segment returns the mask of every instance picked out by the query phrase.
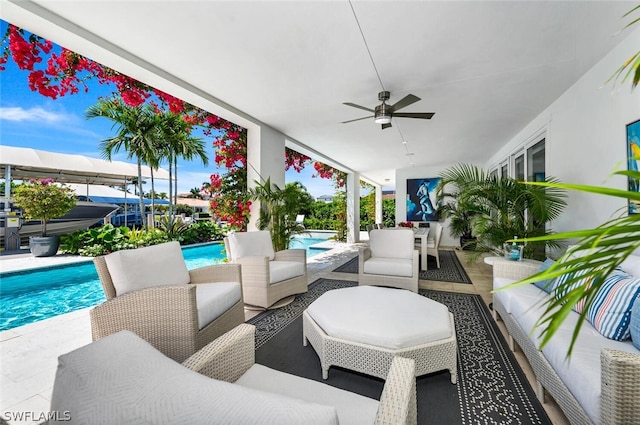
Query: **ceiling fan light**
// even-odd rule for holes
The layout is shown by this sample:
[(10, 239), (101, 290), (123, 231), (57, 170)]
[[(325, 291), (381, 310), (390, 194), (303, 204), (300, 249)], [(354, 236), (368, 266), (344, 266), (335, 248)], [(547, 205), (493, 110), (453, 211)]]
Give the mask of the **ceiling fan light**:
[(389, 107), (384, 101), (381, 105), (376, 106), (374, 116), (374, 122), (377, 124), (389, 124), (391, 121), (391, 112)]

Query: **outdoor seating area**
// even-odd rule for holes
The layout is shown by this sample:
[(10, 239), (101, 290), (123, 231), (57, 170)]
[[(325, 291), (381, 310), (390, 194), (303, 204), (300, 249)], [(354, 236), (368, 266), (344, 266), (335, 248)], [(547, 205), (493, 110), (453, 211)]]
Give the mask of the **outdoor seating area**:
[[(383, 338), (386, 342), (387, 338), (382, 335), (373, 328), (377, 326), (386, 326), (392, 325), (397, 322), (401, 328), (403, 328), (402, 321), (408, 319), (398, 319), (394, 321), (387, 320), (383, 314), (377, 316), (381, 322), (376, 326), (374, 321), (368, 325), (372, 326), (368, 334), (374, 340), (364, 341), (358, 338), (352, 343), (345, 344), (351, 337), (346, 336), (340, 331), (335, 335), (331, 329), (331, 326), (322, 321), (335, 319), (334, 323), (340, 324), (339, 328), (344, 328), (345, 321), (330, 311), (326, 311), (324, 307), (318, 312), (314, 312), (314, 306), (312, 302), (308, 315), (306, 311), (303, 315), (303, 325), (300, 336), (304, 335), (304, 339), (308, 338), (311, 343), (312, 348), (308, 347), (317, 352), (317, 360), (322, 366), (322, 373), (328, 384), (332, 383), (333, 370), (332, 365), (344, 368), (362, 372), (384, 378), (396, 354), (414, 359), (415, 363), (411, 365), (413, 376), (418, 377), (425, 374), (431, 374), (443, 369), (449, 378), (449, 385), (458, 383), (456, 369), (456, 343), (455, 326), (452, 315), (447, 314), (440, 319), (427, 319), (416, 316), (412, 318), (418, 324), (427, 321), (435, 323), (435, 321), (443, 325), (442, 329), (438, 328), (445, 333), (449, 328), (450, 338), (443, 334), (431, 334), (422, 336), (420, 341), (416, 342), (416, 347), (401, 348), (404, 343), (398, 341), (396, 342), (389, 341), (385, 343), (391, 348), (383, 348), (377, 347), (376, 338)], [(354, 403), (358, 406), (361, 400), (363, 404), (362, 411), (368, 411), (367, 415), (374, 417), (377, 410), (378, 402), (374, 400), (373, 402), (366, 400), (363, 401), (364, 397), (356, 394), (344, 395), (339, 391), (334, 394), (334, 389), (326, 391), (321, 390), (325, 388), (323, 384), (307, 382), (305, 378), (294, 377), (282, 372), (274, 371), (268, 368), (254, 367), (251, 372), (247, 372), (246, 377), (238, 380), (236, 385), (242, 385), (262, 391), (266, 391), (270, 393), (277, 394), (276, 399), (281, 396), (291, 397), (335, 407), (341, 424), (343, 421), (343, 414), (336, 400), (350, 400), (348, 404)], [(192, 368), (191, 364), (199, 363), (195, 359), (199, 358), (206, 359), (210, 354), (215, 352), (215, 360), (199, 360), (208, 366), (197, 366), (206, 369), (212, 369), (219, 368), (223, 371), (214, 373), (228, 373), (224, 371), (235, 370), (235, 366), (225, 361), (220, 361), (221, 356), (224, 358), (236, 359), (254, 355), (257, 352), (252, 348), (240, 348), (229, 349), (213, 348), (229, 338), (227, 335), (221, 338), (219, 336), (212, 338), (211, 346), (197, 348), (191, 355), (183, 358), (183, 360), (176, 360), (174, 355), (171, 354), (171, 348), (166, 348), (158, 347), (162, 355), (158, 354), (160, 360), (163, 356), (167, 356), (166, 361), (162, 361), (158, 364), (152, 363), (153, 367), (160, 367), (159, 364), (165, 364), (170, 369), (177, 367), (177, 363), (171, 363), (170, 358), (174, 357), (174, 360), (179, 363), (183, 362), (188, 368)], [(481, 294), (484, 299), (484, 304), (487, 305), (494, 299), (491, 293), (489, 292), (492, 286), (492, 266), (480, 262), (473, 265), (466, 264), (466, 267), (473, 281), (472, 285), (450, 283), (425, 281), (419, 281), (419, 288), (432, 288), (438, 291), (458, 291), (462, 293), (474, 293)], [(339, 305), (344, 305), (342, 312), (347, 317), (363, 317), (366, 311), (370, 311), (370, 307), (372, 303), (390, 301), (393, 305), (397, 306), (401, 309), (402, 313), (398, 312), (394, 313), (393, 307), (389, 312), (391, 316), (406, 317), (413, 317), (406, 315), (406, 302), (397, 302), (393, 301), (395, 296), (412, 296), (416, 297), (416, 301), (423, 302), (420, 300), (424, 298), (424, 302), (430, 301), (419, 295), (414, 295), (413, 292), (395, 288), (385, 288), (374, 286), (355, 286), (353, 289), (371, 290), (384, 292), (389, 290), (393, 296), (383, 295), (381, 297), (375, 297), (371, 300), (362, 300), (358, 297), (352, 300), (346, 296), (340, 298), (346, 298), (342, 304), (339, 303), (333, 308), (340, 309)], [(340, 278), (354, 279), (357, 285), (357, 275), (351, 275), (333, 271), (333, 266), (327, 267), (327, 262), (334, 265), (343, 263), (359, 253), (365, 246), (362, 244), (351, 245), (347, 244), (341, 249), (336, 249), (328, 252), (323, 256), (327, 259), (310, 260), (307, 265), (308, 269), (307, 280), (310, 283), (322, 276)], [(126, 350), (116, 349), (122, 352), (122, 357), (115, 356), (113, 361), (118, 361), (117, 358), (126, 358), (128, 363), (134, 358), (144, 357), (148, 359), (148, 354), (141, 355), (151, 349), (150, 347), (156, 344), (149, 340), (152, 336), (139, 335), (145, 330), (132, 328), (131, 330), (152, 344), (149, 348), (145, 348), (138, 343), (132, 342), (127, 342), (123, 344), (130, 348)], [(54, 409), (54, 406), (57, 406), (73, 397), (74, 392), (66, 389), (70, 383), (63, 384), (64, 378), (58, 377), (53, 392), (50, 409)], [(554, 400), (547, 397), (543, 406), (548, 409), (547, 412), (553, 419), (552, 423), (557, 424), (565, 424), (569, 423), (565, 418), (558, 405), (562, 407), (562, 403), (557, 404)], [(356, 328), (345, 327), (345, 331), (353, 335), (357, 335), (361, 336), (367, 334), (366, 328), (362, 328), (363, 324), (358, 324)], [(322, 394), (322, 397), (303, 397), (305, 392), (300, 388), (305, 388), (307, 384), (313, 387), (320, 385), (319, 389), (307, 390), (311, 393), (316, 394)], [(218, 379), (227, 380), (232, 379), (233, 383), (237, 378), (245, 372), (230, 372), (236, 375), (232, 378), (221, 378), (209, 371), (207, 372), (201, 372), (208, 376)], [(132, 293), (118, 295), (118, 289), (112, 284), (111, 292), (115, 297), (106, 302), (105, 305), (121, 297), (131, 296)], [(529, 368), (529, 363), (526, 357), (521, 353), (515, 352), (521, 367), (525, 368)], [(202, 394), (211, 394), (207, 391), (221, 391), (218, 389), (212, 389), (217, 386), (212, 384), (210, 390), (204, 390), (210, 384), (204, 381), (196, 385), (197, 387), (202, 386)], [(112, 343), (118, 346), (123, 343), (119, 331), (114, 329), (114, 331), (109, 333), (112, 336), (118, 336), (113, 341), (121, 341)], [(260, 314), (250, 310), (244, 310), (243, 321)], [(416, 341), (415, 336), (398, 334), (395, 338), (400, 338), (406, 341)], [(534, 367), (530, 377), (531, 380), (530, 385), (535, 388), (536, 379), (535, 370), (535, 364), (531, 363)], [(79, 397), (77, 403), (91, 403), (95, 401), (93, 397), (83, 398)], [(102, 267), (106, 267), (104, 272), (109, 270), (105, 257), (96, 260), (96, 264), (104, 263)], [(87, 345), (88, 341), (81, 338), (77, 343), (76, 349)], [(94, 334), (93, 339), (98, 343), (105, 340), (109, 341), (106, 333), (101, 338), (97, 338)], [(106, 347), (99, 344), (93, 348), (93, 345), (88, 345), (86, 349), (89, 350), (104, 349), (99, 347)], [(430, 315), (434, 313), (432, 308), (424, 308), (422, 312), (415, 312), (419, 315), (431, 311)], [(222, 268), (237, 269), (239, 265), (231, 264), (221, 266)], [(141, 350), (138, 356), (125, 353), (129, 350), (137, 350)], [(144, 262), (136, 257), (136, 263), (140, 269), (143, 269)], [(161, 246), (154, 247), (157, 249), (170, 251), (172, 247), (170, 245), (165, 247)], [(174, 372), (185, 373), (190, 377), (186, 378), (185, 382), (190, 382), (193, 377), (186, 372), (173, 370)], [(322, 422), (323, 414), (319, 414), (316, 418), (323, 423), (333, 423), (331, 418), (328, 422)], [(167, 259), (162, 262), (176, 268), (176, 263), (172, 263)], [(167, 317), (163, 319), (159, 318), (155, 319), (168, 323), (173, 320)], [(89, 321), (89, 312), (84, 316), (76, 320), (84, 320)], [(61, 355), (69, 352), (73, 350), (68, 348), (58, 353)], [(377, 305), (372, 309), (379, 313), (383, 310)], [(392, 390), (393, 386), (389, 386), (388, 391), (395, 395), (397, 390)], [(125, 264), (121, 262), (110, 261), (112, 268), (114, 264)], [(93, 322), (93, 317), (95, 313), (91, 310), (92, 322), (92, 328), (96, 326)], [(296, 390), (285, 390), (282, 388), (288, 388), (291, 384)], [(327, 296), (332, 292), (338, 295), (342, 291), (328, 291)], [(106, 353), (111, 352), (114, 348), (104, 348)], [(250, 341), (254, 343), (253, 331), (250, 331), (251, 335)], [(124, 252), (125, 259), (120, 261), (132, 260), (130, 258), (126, 258), (128, 253)], [(64, 374), (65, 369), (59, 369), (58, 375)], [(177, 389), (172, 386), (165, 391), (173, 391)], [(161, 326), (155, 332), (164, 332)], [(88, 325), (83, 332), (90, 332)], [(165, 270), (163, 274), (165, 278), (169, 277)], [(143, 292), (149, 290), (145, 288), (136, 292)], [(199, 396), (194, 396), (193, 400), (200, 400)], [(137, 250), (145, 254), (146, 249)], [(69, 359), (72, 359), (75, 354), (71, 353)], [(154, 253), (156, 258), (160, 258), (158, 253)], [(425, 328), (417, 325), (417, 330)], [(296, 338), (299, 344), (302, 346), (301, 340)], [(464, 255), (459, 250), (457, 255)], [(279, 308), (275, 308), (270, 311), (277, 311)], [(95, 310), (99, 310), (101, 306), (97, 306)], [(509, 335), (505, 328), (505, 336)], [(348, 418), (344, 423), (350, 423)], [(405, 422), (391, 422), (389, 423), (405, 423)], [(109, 359), (114, 356), (106, 355)], [(525, 266), (527, 263), (517, 264)], [(380, 365), (387, 365), (381, 369)], [(410, 328), (405, 327), (408, 333)], [(231, 334), (239, 332), (234, 330)], [(139, 374), (136, 379), (141, 379)], [(371, 301), (377, 298), (379, 301)], [(285, 309), (289, 307), (283, 307), (279, 309)], [(449, 311), (445, 307), (444, 312)], [(502, 326), (502, 320), (498, 323)], [(556, 394), (549, 392), (555, 397)], [(389, 231), (394, 233), (399, 231)], [(455, 389), (455, 384), (451, 386)], [(326, 400), (326, 402), (321, 402), (321, 400)], [(428, 328), (434, 331), (434, 328)], [(137, 364), (134, 362), (128, 364)], [(321, 327), (318, 323), (322, 323)], [(413, 382), (416, 382), (414, 377)], [(331, 302), (332, 305), (336, 303)], [(169, 366), (172, 364), (176, 366)], [(104, 385), (111, 385), (107, 383)], [(325, 391), (327, 394), (325, 398)], [(426, 337), (429, 341), (425, 340)]]
[(408, 425), (431, 424), (640, 425), (640, 50), (640, 6), (630, 0), (556, 1), (291, 1), (117, 2), (70, 2), (2, 0), (3, 54), (0, 65), (3, 81), (0, 212), (0, 425), (213, 424), (235, 425), (340, 424)]

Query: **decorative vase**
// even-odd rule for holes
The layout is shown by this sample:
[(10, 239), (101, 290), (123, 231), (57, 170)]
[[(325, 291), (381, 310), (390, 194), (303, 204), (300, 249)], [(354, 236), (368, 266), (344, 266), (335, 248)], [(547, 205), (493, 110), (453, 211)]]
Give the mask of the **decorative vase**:
[(520, 261), (522, 258), (523, 250), (524, 246), (513, 243), (504, 243), (503, 248), (504, 253), (504, 257), (508, 260), (515, 261)]
[(38, 257), (44, 257), (53, 256), (57, 253), (59, 246), (60, 242), (60, 238), (57, 234), (53, 236), (31, 236), (29, 239), (29, 244), (30, 250), (33, 256)]

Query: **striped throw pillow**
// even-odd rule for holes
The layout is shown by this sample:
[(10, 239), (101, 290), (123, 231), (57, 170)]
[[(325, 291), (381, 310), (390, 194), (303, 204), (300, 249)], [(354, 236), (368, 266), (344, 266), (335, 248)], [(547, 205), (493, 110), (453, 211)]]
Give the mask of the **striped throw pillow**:
[(620, 269), (616, 269), (607, 277), (598, 291), (592, 304), (587, 312), (587, 320), (605, 337), (615, 340), (624, 340), (630, 338), (630, 330), (631, 312), (634, 302), (640, 293), (640, 278), (635, 278), (627, 274)]
[(636, 348), (640, 350), (640, 297), (636, 297), (631, 313), (630, 331), (631, 337), (633, 344)]
[[(564, 285), (568, 280), (574, 276), (579, 277), (587, 273), (585, 269), (574, 273), (567, 273), (560, 276), (556, 279), (554, 286), (554, 295), (556, 299), (560, 301), (567, 296), (568, 293), (581, 286), (590, 286), (593, 280), (594, 276), (589, 276), (577, 279), (572, 284)], [(572, 309), (578, 313), (582, 313), (584, 307), (585, 299), (581, 298)]]

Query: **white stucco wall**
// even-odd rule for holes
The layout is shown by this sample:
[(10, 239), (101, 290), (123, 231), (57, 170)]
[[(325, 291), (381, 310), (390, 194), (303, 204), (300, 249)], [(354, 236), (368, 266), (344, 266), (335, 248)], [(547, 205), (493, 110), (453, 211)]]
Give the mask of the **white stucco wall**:
[[(270, 177), (271, 183), (276, 185), (282, 189), (285, 185), (284, 161), (285, 143), (285, 136), (281, 133), (265, 125), (263, 125), (258, 128), (248, 130), (247, 145), (247, 184), (249, 188), (255, 187), (255, 181), (262, 182)], [(259, 216), (259, 203), (254, 201), (251, 206), (251, 218), (248, 226), (248, 230), (255, 230), (257, 220)]]
[[(605, 81), (634, 53), (640, 48), (640, 29), (637, 29), (608, 54), (544, 111), (524, 128), (484, 165), (488, 168), (502, 160), (537, 133), (546, 131), (546, 174), (557, 178), (562, 182), (604, 186), (627, 189), (626, 179), (620, 176), (609, 177), (614, 169), (626, 169), (626, 125), (640, 118), (640, 87), (632, 93), (630, 84), (604, 85)], [(619, 214), (626, 212), (627, 201), (615, 198), (570, 191), (567, 200), (568, 204), (562, 216), (550, 226), (555, 231), (566, 231), (594, 227)]]

